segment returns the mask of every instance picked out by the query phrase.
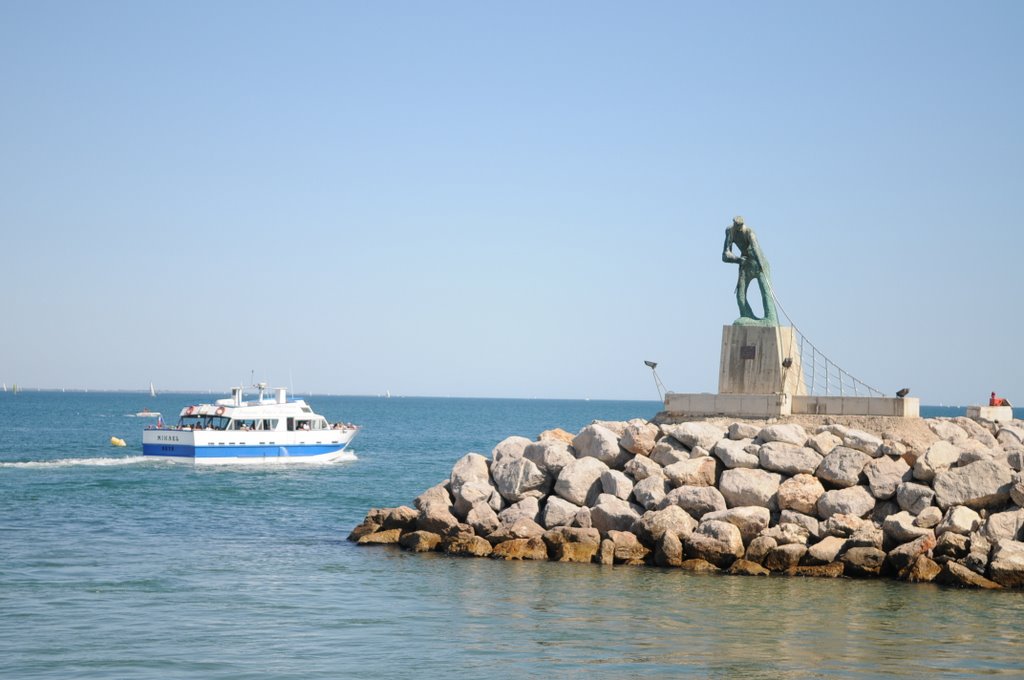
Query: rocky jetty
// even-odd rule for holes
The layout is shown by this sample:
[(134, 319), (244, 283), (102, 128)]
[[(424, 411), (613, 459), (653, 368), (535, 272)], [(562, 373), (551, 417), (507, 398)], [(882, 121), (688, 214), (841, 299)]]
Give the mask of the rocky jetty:
[(1024, 421), (1001, 424), (961, 418), (921, 419), (801, 417), (765, 423), (722, 419), (671, 423), (595, 421), (574, 435), (562, 430), (546, 430), (534, 440), (514, 435), (497, 444), (489, 457), (469, 452), (455, 463), (449, 478), (423, 492), (410, 507), (372, 509), (347, 538), (360, 544), (397, 544), (411, 551), (442, 551), (452, 555), (654, 566), (748, 575), (882, 577), (984, 588), (1024, 588)]

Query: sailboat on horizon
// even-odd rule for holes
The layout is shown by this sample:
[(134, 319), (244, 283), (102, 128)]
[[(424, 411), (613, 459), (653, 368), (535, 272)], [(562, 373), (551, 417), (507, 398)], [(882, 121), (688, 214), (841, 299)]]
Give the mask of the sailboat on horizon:
[(155, 386), (154, 388), (154, 383), (151, 381), (149, 389), (150, 394), (151, 398), (156, 396)]

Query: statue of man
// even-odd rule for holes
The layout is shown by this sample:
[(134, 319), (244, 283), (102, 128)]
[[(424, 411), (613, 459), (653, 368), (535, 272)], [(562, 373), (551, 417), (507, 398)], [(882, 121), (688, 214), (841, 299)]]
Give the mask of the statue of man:
[[(745, 225), (743, 217), (737, 216), (730, 227), (726, 229), (725, 243), (722, 256), (723, 262), (739, 264), (737, 287), (735, 291), (740, 312), (740, 318), (735, 321), (733, 325), (753, 325), (776, 326), (778, 321), (770, 286), (770, 268), (767, 260), (760, 248), (753, 230)], [(747, 290), (752, 279), (757, 281), (760, 290), (764, 317), (759, 319), (754, 313), (747, 299)], [(734, 244), (739, 251), (739, 256), (733, 252)]]

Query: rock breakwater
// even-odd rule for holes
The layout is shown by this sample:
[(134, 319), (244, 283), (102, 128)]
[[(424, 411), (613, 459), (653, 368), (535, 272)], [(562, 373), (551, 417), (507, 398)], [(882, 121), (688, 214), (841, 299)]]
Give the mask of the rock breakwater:
[(489, 457), (469, 452), (455, 463), (448, 479), (424, 491), (411, 506), (372, 509), (347, 538), (362, 545), (397, 544), (409, 550), (495, 558), (644, 565), (748, 575), (890, 577), (913, 582), (933, 581), (979, 588), (1024, 588), (1024, 421), (1001, 424), (961, 418), (916, 419), (801, 417), (768, 422), (715, 419), (674, 423), (639, 420), (624, 422), (595, 421), (574, 435), (562, 430), (546, 430), (534, 440), (514, 435), (497, 444)]

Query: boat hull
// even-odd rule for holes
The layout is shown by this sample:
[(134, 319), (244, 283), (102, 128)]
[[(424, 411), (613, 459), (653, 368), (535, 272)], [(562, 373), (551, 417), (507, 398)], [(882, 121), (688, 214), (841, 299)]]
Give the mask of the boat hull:
[(232, 437), (222, 432), (152, 429), (143, 432), (143, 455), (148, 458), (200, 465), (253, 465), (311, 463), (318, 464), (334, 462), (347, 456), (346, 449), (356, 431), (338, 431), (326, 430), (321, 433), (296, 433), (286, 440), (264, 436), (243, 442), (236, 432)]

